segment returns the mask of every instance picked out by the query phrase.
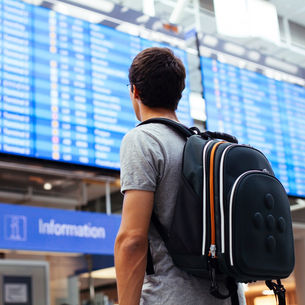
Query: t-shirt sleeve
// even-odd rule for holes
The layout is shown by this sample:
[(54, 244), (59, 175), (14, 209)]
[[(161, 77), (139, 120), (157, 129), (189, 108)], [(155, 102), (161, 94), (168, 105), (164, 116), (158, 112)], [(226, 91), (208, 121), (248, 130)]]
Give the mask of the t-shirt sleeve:
[(155, 191), (159, 180), (163, 174), (164, 164), (164, 151), (162, 146), (158, 139), (152, 135), (139, 128), (136, 128), (128, 133), (123, 139), (120, 151), (120, 157), (121, 171), (120, 175), (121, 183), (121, 191), (122, 193), (127, 190), (136, 190)]

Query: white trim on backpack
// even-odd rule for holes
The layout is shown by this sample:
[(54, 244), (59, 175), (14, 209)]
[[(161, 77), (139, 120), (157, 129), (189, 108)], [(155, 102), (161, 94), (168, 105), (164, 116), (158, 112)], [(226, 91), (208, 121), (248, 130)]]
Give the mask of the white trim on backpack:
[(202, 251), (202, 255), (206, 254), (205, 253), (206, 241), (206, 194), (207, 196), (206, 189), (206, 179), (206, 156), (207, 150), (210, 145), (213, 141), (212, 140), (208, 142), (207, 142), (203, 150), (203, 191), (203, 226)]
[(242, 178), (250, 173), (260, 173), (263, 171), (257, 170), (250, 170), (241, 174), (235, 181), (232, 187), (232, 190), (230, 195), (229, 208), (229, 235), (230, 261), (231, 266), (233, 266), (233, 223), (233, 217), (232, 213), (233, 207), (233, 201), (237, 185)]
[(224, 214), (223, 189), (224, 171), (223, 166), (224, 168), (224, 162), (225, 154), (227, 153), (228, 149), (232, 147), (235, 144), (232, 144), (225, 148), (225, 149), (222, 154), (220, 163), (219, 190), (220, 209), (221, 227), (221, 253), (224, 253), (225, 251), (225, 231), (224, 218)]

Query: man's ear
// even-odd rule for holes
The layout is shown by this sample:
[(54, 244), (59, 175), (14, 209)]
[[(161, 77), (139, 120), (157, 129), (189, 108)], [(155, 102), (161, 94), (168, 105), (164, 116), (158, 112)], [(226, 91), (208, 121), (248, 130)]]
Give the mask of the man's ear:
[(140, 99), (139, 92), (135, 85), (133, 85), (133, 91), (132, 92), (135, 99)]

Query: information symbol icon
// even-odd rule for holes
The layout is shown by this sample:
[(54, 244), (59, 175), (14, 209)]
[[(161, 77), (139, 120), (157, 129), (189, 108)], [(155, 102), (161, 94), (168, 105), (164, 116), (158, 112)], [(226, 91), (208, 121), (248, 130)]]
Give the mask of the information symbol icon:
[(19, 215), (5, 215), (4, 228), (4, 237), (6, 240), (17, 241), (26, 241), (27, 239), (27, 219), (25, 216)]

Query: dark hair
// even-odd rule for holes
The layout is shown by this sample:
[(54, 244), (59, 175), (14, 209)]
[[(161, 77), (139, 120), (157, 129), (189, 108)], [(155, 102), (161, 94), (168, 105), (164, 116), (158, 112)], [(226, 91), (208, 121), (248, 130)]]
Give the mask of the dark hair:
[(139, 96), (143, 104), (152, 108), (164, 108), (176, 111), (179, 100), (181, 99), (182, 93), (185, 87), (185, 77), (186, 75), (184, 66), (181, 60), (175, 56), (171, 49), (165, 48), (151, 47), (153, 48), (148, 48), (140, 52), (134, 59), (129, 70), (129, 80), (131, 85), (135, 85), (139, 93)]

